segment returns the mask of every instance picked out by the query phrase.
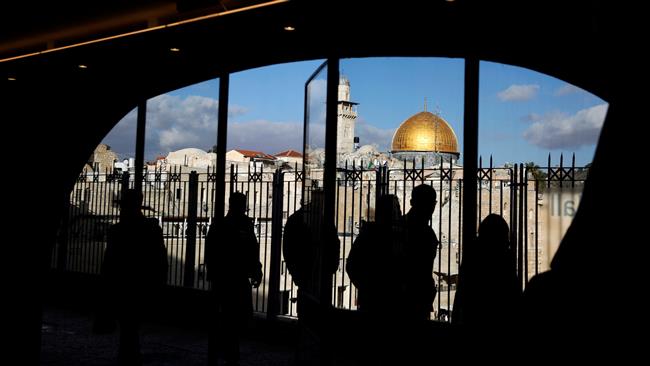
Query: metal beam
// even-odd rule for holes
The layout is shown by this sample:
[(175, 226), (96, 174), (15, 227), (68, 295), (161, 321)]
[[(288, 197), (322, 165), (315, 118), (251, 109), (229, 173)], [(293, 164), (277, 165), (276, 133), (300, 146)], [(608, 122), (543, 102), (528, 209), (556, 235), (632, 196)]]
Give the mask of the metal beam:
[(463, 230), (463, 242), (466, 243), (476, 237), (477, 221), (477, 200), (478, 136), (479, 72), (479, 60), (474, 57), (465, 58), (464, 112), (463, 167), (463, 220), (462, 224)]

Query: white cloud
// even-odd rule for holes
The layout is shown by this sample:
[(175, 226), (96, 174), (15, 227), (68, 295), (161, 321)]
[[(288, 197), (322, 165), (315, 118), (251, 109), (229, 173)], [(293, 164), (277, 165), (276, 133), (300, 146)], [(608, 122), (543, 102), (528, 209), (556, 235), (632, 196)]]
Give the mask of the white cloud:
[(570, 116), (560, 113), (554, 113), (541, 116), (540, 120), (534, 123), (523, 133), (523, 137), (532, 144), (547, 149), (576, 148), (585, 145), (592, 145), (596, 144), (607, 112), (608, 105), (605, 103), (581, 110), (575, 114)]
[(498, 98), (502, 101), (523, 101), (533, 99), (536, 95), (539, 89), (540, 89), (539, 85), (534, 84), (522, 85), (513, 84), (506, 89), (502, 91), (497, 94)]
[[(289, 149), (293, 149), (298, 151), (302, 151), (303, 132), (303, 124), (295, 122), (275, 122), (264, 120), (256, 120), (256, 121), (232, 123), (228, 125), (228, 149), (232, 149), (237, 148), (255, 150), (273, 154)], [(319, 131), (312, 131), (316, 136), (323, 133)]]
[(177, 147), (182, 146), (188, 147), (193, 146), (197, 146), (200, 141), (200, 135), (190, 130), (181, 130), (176, 127), (171, 127), (173, 128), (163, 130), (159, 134), (159, 146), (166, 151), (170, 151), (177, 150)]
[[(147, 104), (147, 119), (145, 151), (145, 159), (150, 159), (159, 154), (165, 155), (170, 151), (188, 147), (195, 147), (207, 150), (213, 146), (216, 142), (218, 111), (218, 100), (201, 96), (189, 96), (184, 98), (167, 94), (163, 94), (149, 100)], [(133, 110), (122, 119), (106, 137), (104, 141), (123, 157), (134, 157), (137, 110)], [(231, 105), (229, 109), (229, 116), (238, 116), (246, 113), (247, 109), (241, 106)]]
[(360, 137), (360, 145), (376, 145), (379, 151), (388, 151), (391, 147), (392, 138), (395, 131), (395, 129), (383, 129), (369, 124), (362, 118), (358, 118), (355, 128), (355, 135)]
[(564, 84), (564, 85), (556, 89), (553, 94), (555, 96), (563, 96), (576, 93), (583, 92), (584, 90), (571, 84)]
[(134, 109), (121, 119), (105, 137), (102, 142), (110, 146), (113, 151), (117, 153), (120, 158), (135, 157), (135, 149), (137, 109)]

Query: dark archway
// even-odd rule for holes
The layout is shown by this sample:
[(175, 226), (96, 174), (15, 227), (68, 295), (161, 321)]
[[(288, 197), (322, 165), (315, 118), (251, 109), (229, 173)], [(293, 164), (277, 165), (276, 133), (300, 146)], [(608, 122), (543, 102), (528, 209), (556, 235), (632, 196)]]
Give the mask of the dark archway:
[[(29, 147), (19, 159), (37, 171), (36, 178), (22, 171), (16, 176), (27, 181), (10, 182), (10, 220), (6, 225), (25, 235), (13, 245), (19, 249), (16, 262), (38, 263), (32, 271), (16, 270), (22, 280), (14, 281), (18, 291), (10, 297), (27, 300), (20, 326), (27, 332), (33, 363), (38, 354), (39, 300), (42, 278), (50, 245), (54, 240), (64, 199), (88, 155), (117, 121), (143, 99), (226, 73), (282, 62), (331, 57), (394, 56), (431, 56), (473, 58), (521, 66), (566, 80), (607, 100), (610, 106), (581, 208), (556, 260), (567, 279), (602, 269), (612, 258), (611, 244), (629, 242), (635, 229), (625, 232), (594, 232), (594, 228), (610, 227), (627, 228), (634, 217), (627, 208), (627, 200), (608, 193), (609, 168), (618, 162), (620, 151), (629, 151), (631, 143), (625, 133), (624, 120), (641, 108), (632, 104), (627, 86), (642, 69), (626, 62), (635, 56), (620, 40), (635, 43), (628, 28), (620, 27), (619, 10), (614, 1), (591, 2), (579, 1), (569, 5), (559, 1), (509, 2), (401, 2), (398, 6), (370, 7), (341, 1), (314, 2), (294, 1), (172, 28), (0, 63), (1, 85), (5, 95), (3, 114), (8, 122), (7, 135)], [(590, 287), (573, 299), (577, 309), (600, 298)], [(297, 31), (289, 33), (283, 29), (287, 22), (294, 23)], [(184, 49), (180, 54), (169, 54), (170, 46)], [(36, 247), (41, 255), (39, 261), (23, 259), (34, 257)], [(586, 323), (593, 311), (588, 311), (580, 318)], [(610, 335), (610, 329), (603, 329), (594, 335)], [(42, 184), (42, 177), (47, 177), (52, 184)], [(79, 69), (78, 64), (88, 64), (88, 69)], [(637, 155), (628, 153), (633, 164)], [(640, 197), (633, 191), (632, 201)]]

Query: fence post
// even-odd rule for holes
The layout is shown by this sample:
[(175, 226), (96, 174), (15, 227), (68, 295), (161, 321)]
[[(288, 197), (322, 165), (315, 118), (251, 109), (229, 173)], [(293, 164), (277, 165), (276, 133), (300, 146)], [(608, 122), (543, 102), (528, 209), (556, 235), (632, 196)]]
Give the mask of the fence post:
[(518, 261), (518, 271), (520, 283), (520, 288), (523, 289), (523, 285), (527, 274), (525, 270), (527, 263), (525, 262), (526, 258), (526, 249), (524, 244), (524, 240), (527, 236), (525, 224), (524, 220), (526, 216), (525, 207), (526, 191), (527, 187), (526, 186), (524, 164), (520, 162), (519, 167), (519, 178), (518, 187), (519, 191), (518, 200), (518, 209), (517, 216), (518, 214), (517, 239), (517, 246), (519, 254)]
[(230, 171), (230, 183), (229, 192), (231, 196), (232, 194), (232, 193), (236, 191), (237, 177), (237, 173), (239, 172), (235, 170), (235, 164), (231, 164)]
[(268, 298), (267, 319), (274, 319), (280, 312), (280, 282), (281, 258), (282, 229), (283, 217), (283, 174), (280, 169), (276, 169), (273, 176), (272, 197), (272, 216), (271, 249), (269, 277), (269, 291)]
[(187, 225), (185, 233), (185, 254), (184, 275), (184, 279), (183, 283), (184, 287), (194, 287), (196, 254), (196, 243), (197, 221), (198, 195), (198, 175), (196, 171), (192, 171), (189, 176), (188, 199), (188, 208)]
[(383, 195), (387, 193), (387, 187), (388, 183), (387, 174), (387, 167), (382, 165), (376, 168), (375, 201), (375, 207), (377, 207), (377, 202), (379, 198)]

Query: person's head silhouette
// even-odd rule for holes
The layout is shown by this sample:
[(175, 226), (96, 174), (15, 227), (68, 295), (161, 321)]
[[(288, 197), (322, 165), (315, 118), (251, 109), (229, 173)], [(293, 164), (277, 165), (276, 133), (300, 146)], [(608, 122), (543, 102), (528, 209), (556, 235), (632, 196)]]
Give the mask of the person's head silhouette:
[(377, 202), (377, 206), (375, 214), (375, 222), (381, 227), (388, 228), (396, 220), (401, 216), (401, 211), (400, 204), (398, 199), (395, 195), (389, 194), (380, 197)]
[(415, 187), (412, 191), (410, 202), (412, 208), (410, 212), (419, 219), (425, 220), (429, 220), (435, 209), (436, 202), (436, 192), (432, 186), (426, 184), (422, 184)]
[(143, 197), (142, 192), (138, 191), (134, 189), (127, 189), (122, 192), (121, 202), (120, 203), (121, 207), (121, 211), (123, 218), (132, 218), (137, 216), (141, 214), (141, 208)]
[(246, 195), (240, 192), (234, 192), (230, 195), (229, 202), (229, 208), (228, 215), (241, 216), (246, 214), (246, 210), (247, 204)]
[(478, 233), (479, 241), (489, 244), (492, 248), (509, 249), (509, 228), (507, 223), (503, 217), (497, 214), (489, 214), (479, 225)]

